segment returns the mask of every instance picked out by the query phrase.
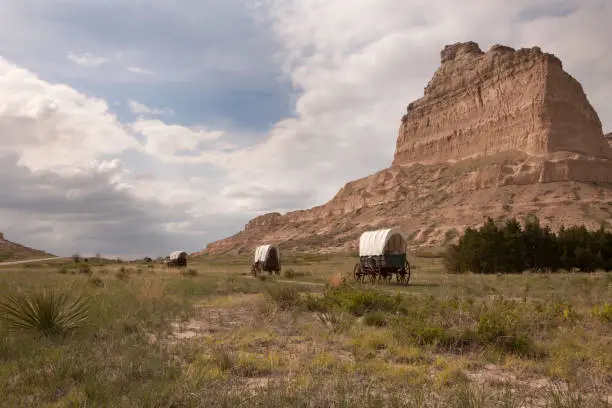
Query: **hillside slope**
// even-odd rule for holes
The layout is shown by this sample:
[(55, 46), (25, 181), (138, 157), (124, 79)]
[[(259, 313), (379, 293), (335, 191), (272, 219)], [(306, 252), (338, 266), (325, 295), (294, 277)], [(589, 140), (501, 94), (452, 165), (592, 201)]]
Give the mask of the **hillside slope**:
[(30, 248), (10, 241), (5, 239), (4, 235), (0, 232), (0, 262), (11, 261), (35, 259), (53, 257), (55, 256), (42, 251)]

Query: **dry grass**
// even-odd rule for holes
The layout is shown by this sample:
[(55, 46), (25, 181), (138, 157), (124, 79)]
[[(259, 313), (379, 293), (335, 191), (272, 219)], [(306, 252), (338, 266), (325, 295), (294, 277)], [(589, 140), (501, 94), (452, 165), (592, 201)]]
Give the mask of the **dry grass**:
[(89, 325), (83, 331), (55, 340), (8, 332), (6, 326), (0, 325), (0, 390), (8, 406), (221, 407), (339, 407), (529, 407), (605, 407), (604, 398), (612, 398), (612, 347), (610, 313), (612, 294), (612, 275), (605, 273), (492, 276), (442, 274), (439, 258), (416, 258), (411, 286), (359, 287), (346, 286), (356, 258), (349, 256), (289, 255), (283, 267), (304, 272), (303, 276), (269, 277), (264, 282), (249, 276), (248, 258), (191, 260), (189, 267), (198, 273), (188, 274), (156, 265), (107, 265), (91, 267), (91, 276), (79, 273), (71, 264), (4, 268), (0, 272), (0, 296), (7, 296), (15, 286), (26, 292), (65, 286), (90, 298)]

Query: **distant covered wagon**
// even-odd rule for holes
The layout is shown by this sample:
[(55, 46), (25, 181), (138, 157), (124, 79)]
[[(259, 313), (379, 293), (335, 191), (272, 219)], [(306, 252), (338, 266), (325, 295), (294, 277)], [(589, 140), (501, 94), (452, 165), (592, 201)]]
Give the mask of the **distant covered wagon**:
[(187, 265), (187, 253), (183, 251), (175, 251), (170, 254), (166, 263), (167, 267), (186, 267)]
[(354, 276), (355, 280), (362, 282), (368, 279), (373, 283), (377, 281), (385, 281), (390, 282), (395, 275), (397, 283), (407, 285), (410, 279), (411, 271), (411, 267), (406, 255), (407, 249), (407, 240), (405, 235), (400, 229), (394, 228), (371, 231), (366, 231), (360, 236), (359, 245), (359, 253), (360, 261), (354, 266)]
[(274, 245), (269, 244), (267, 245), (263, 245), (256, 248), (253, 263), (250, 271), (256, 276), (263, 271), (280, 274), (281, 270), (280, 253), (278, 248)]

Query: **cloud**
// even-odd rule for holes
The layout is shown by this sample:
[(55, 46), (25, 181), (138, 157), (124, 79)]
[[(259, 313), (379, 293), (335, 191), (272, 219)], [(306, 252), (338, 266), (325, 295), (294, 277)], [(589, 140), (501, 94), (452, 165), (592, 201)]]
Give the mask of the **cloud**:
[[(388, 166), (392, 159), (400, 119), (409, 103), (419, 97), (439, 64), (439, 51), (448, 43), (475, 40), (485, 49), (498, 42), (516, 47), (537, 46), (562, 58), (565, 69), (580, 81), (608, 131), (612, 129), (612, 111), (606, 109), (611, 90), (612, 54), (609, 42), (612, 3), (602, 0), (584, 1), (528, 0), (484, 2), (473, 0), (399, 3), (395, 0), (327, 0), (252, 0), (259, 31), (255, 33), (227, 7), (242, 7), (242, 2), (232, 1), (211, 3), (187, 2), (183, 8), (171, 7), (169, 2), (152, 1), (150, 11), (133, 19), (136, 2), (80, 3), (68, 8), (49, 6), (37, 14), (74, 22), (61, 26), (64, 36), (50, 37), (88, 39), (69, 47), (103, 50), (104, 55), (116, 55), (117, 76), (123, 81), (147, 82), (136, 92), (107, 100), (128, 100), (126, 119), (118, 120), (105, 101), (74, 89), (92, 82), (63, 85), (52, 84), (7, 60), (0, 60), (0, 170), (2, 183), (11, 187), (0, 194), (0, 224), (25, 243), (54, 251), (74, 251), (88, 245), (94, 252), (164, 253), (177, 248), (197, 251), (211, 241), (237, 232), (250, 217), (264, 211), (286, 211), (320, 204), (331, 198), (343, 184)], [(257, 115), (267, 87), (276, 89), (277, 72), (290, 84), (291, 111), (258, 128), (231, 128), (247, 115)], [(212, 123), (202, 117), (223, 103), (220, 121)], [(115, 75), (106, 82), (98, 78), (91, 89), (109, 89)], [(48, 37), (21, 32), (20, 37), (36, 43)], [(166, 109), (174, 111), (171, 122), (149, 117), (163, 114)], [(134, 64), (155, 68), (155, 75), (129, 75), (150, 72)], [(206, 112), (193, 109), (206, 97)], [(168, 86), (174, 86), (174, 98), (166, 98)], [(194, 13), (209, 4), (211, 13)], [(208, 25), (193, 16), (206, 14)], [(11, 51), (23, 56), (25, 51), (12, 47)], [(169, 108), (152, 108), (136, 101)], [(132, 123), (130, 112), (140, 116)]]
[(150, 75), (154, 73), (152, 70), (147, 69), (135, 66), (131, 66), (126, 68), (128, 71), (136, 74), (145, 75)]
[(172, 109), (166, 108), (161, 109), (151, 108), (145, 105), (133, 100), (129, 100), (128, 105), (132, 113), (138, 114), (161, 115), (173, 115), (174, 111)]
[[(144, 178), (115, 156), (141, 149), (130, 127), (122, 124), (109, 110), (105, 102), (82, 94), (65, 85), (52, 84), (4, 59), (0, 59), (0, 186), (0, 222), (3, 232), (17, 241), (62, 255), (68, 255), (74, 251), (137, 255), (150, 254), (164, 254), (177, 247), (195, 251), (203, 245), (194, 235), (204, 237), (210, 230), (232, 232), (224, 222), (242, 218), (234, 214), (205, 221), (194, 217), (193, 203), (204, 202), (203, 192), (181, 188), (179, 181), (161, 183), (156, 175)], [(155, 122), (141, 121), (139, 127), (157, 136)], [(180, 131), (174, 130), (178, 148), (189, 147)], [(173, 190), (170, 196), (163, 194), (164, 189)], [(195, 132), (194, 137), (206, 139), (202, 134)]]
[(81, 55), (78, 55), (70, 51), (67, 56), (68, 59), (78, 65), (85, 67), (97, 67), (109, 61), (106, 58), (98, 57), (90, 53), (86, 53)]
[(29, 71), (18, 67), (13, 63), (0, 57), (0, 139), (0, 151), (20, 151), (20, 163), (32, 169), (48, 169), (87, 163), (104, 154), (115, 154), (138, 146), (138, 142), (129, 131), (109, 110), (105, 101), (84, 95), (65, 85), (45, 82)]
[(588, 2), (565, 1), (559, 10), (557, 1), (550, 0), (483, 3), (475, 0), (459, 3), (448, 0), (429, 2), (414, 1), (404, 6), (393, 0), (361, 0), (348, 4), (341, 0), (331, 0), (323, 3), (305, 0), (272, 0), (256, 2), (260, 19), (272, 26), (281, 47), (280, 61), (297, 92), (294, 117), (276, 122), (264, 142), (255, 147), (227, 153), (222, 161), (215, 154), (210, 161), (226, 168), (233, 188), (251, 195), (254, 204), (258, 202), (259, 192), (248, 188), (250, 180), (265, 180), (266, 188), (276, 192), (285, 191), (288, 196), (295, 194), (296, 184), (302, 192), (303, 206), (321, 203), (332, 197), (344, 183), (388, 166), (391, 162), (400, 120), (408, 104), (422, 96), (424, 88), (439, 65), (439, 52), (445, 45), (459, 41), (477, 41), (485, 50), (496, 42), (518, 47), (542, 46), (543, 50), (557, 54), (568, 71), (584, 84), (590, 100), (598, 110), (605, 126), (612, 127), (612, 112), (606, 109), (608, 96), (612, 89), (609, 76), (612, 71), (612, 55), (608, 38), (612, 33), (607, 22), (612, 15), (612, 3), (603, 1)]
[(223, 131), (209, 131), (205, 129), (191, 128), (179, 125), (171, 125), (156, 119), (139, 119), (131, 124), (131, 129), (146, 138), (143, 151), (163, 161), (174, 162), (198, 162), (199, 152), (212, 142), (216, 141), (223, 136)]

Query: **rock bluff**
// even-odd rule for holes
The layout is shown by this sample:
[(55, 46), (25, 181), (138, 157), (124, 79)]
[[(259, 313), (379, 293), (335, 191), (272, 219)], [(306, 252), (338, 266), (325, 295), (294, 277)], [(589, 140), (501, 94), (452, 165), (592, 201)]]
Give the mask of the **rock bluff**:
[(521, 217), (533, 213), (555, 229), (565, 225), (582, 223), (590, 227), (597, 227), (612, 217), (612, 134), (604, 136), (600, 120), (578, 81), (565, 72), (560, 59), (536, 47), (516, 49), (497, 44), (484, 53), (475, 42), (449, 44), (441, 51), (441, 64), (424, 90), (424, 96), (408, 105), (407, 112), (401, 119), (395, 154), (391, 167), (365, 178), (347, 183), (327, 204), (286, 214), (272, 213), (254, 218), (236, 235), (211, 244), (201, 253), (242, 252), (268, 241), (280, 243), (286, 250), (355, 250), (358, 237), (364, 230), (392, 225), (406, 228), (414, 246), (443, 244), (467, 226), (480, 224), (485, 217)]
[(520, 151), (534, 156), (564, 151), (592, 157), (612, 159), (612, 151), (603, 138), (602, 126), (597, 114), (589, 102), (579, 82), (564, 71), (560, 60), (554, 55), (542, 52), (539, 47), (516, 49), (495, 44), (487, 53), (482, 52), (475, 42), (447, 45), (441, 53), (441, 65), (425, 89), (424, 96), (410, 104), (401, 122), (393, 164), (402, 165), (413, 163), (436, 164), (468, 158), (485, 156), (505, 151)]

